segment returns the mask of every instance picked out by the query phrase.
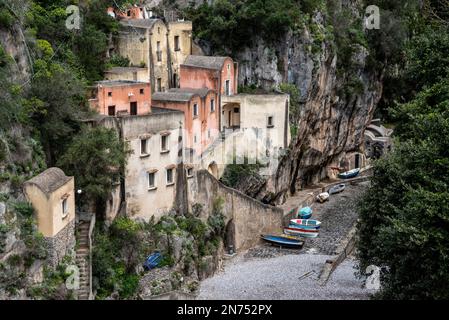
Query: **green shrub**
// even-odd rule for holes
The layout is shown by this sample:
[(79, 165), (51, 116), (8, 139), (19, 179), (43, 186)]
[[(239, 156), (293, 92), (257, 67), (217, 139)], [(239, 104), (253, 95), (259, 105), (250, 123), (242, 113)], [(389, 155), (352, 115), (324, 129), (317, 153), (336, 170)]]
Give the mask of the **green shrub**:
[(117, 54), (113, 54), (109, 60), (106, 66), (108, 67), (106, 68), (119, 67), (129, 67), (130, 63), (130, 60), (126, 57), (121, 56)]
[(13, 27), (12, 26), (14, 22), (14, 18), (10, 12), (5, 8), (1, 8), (0, 6), (0, 27), (7, 28)]

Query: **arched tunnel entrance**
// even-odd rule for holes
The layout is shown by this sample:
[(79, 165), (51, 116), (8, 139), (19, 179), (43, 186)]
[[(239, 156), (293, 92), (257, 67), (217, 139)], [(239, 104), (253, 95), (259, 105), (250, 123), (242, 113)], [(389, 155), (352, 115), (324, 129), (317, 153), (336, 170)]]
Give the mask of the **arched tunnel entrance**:
[(224, 237), (224, 241), (225, 251), (229, 254), (231, 254), (235, 253), (236, 249), (235, 242), (235, 226), (234, 221), (235, 220), (231, 219), (226, 226), (225, 231)]

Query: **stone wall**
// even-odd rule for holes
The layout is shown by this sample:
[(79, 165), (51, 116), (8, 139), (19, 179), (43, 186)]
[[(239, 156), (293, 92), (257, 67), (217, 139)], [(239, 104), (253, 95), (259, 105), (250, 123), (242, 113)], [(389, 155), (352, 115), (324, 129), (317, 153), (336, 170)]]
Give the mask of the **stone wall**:
[(197, 204), (203, 204), (203, 209), (201, 215), (201, 219), (206, 219), (212, 211), (214, 201), (220, 197), (224, 200), (223, 213), (225, 217), (226, 229), (228, 233), (226, 236), (227, 242), (225, 250), (229, 249), (229, 245), (233, 245), (234, 249), (238, 251), (246, 250), (258, 244), (260, 240), (260, 235), (268, 233), (280, 233), (283, 219), (283, 211), (282, 209), (266, 205), (254, 199), (249, 197), (238, 191), (225, 186), (213, 177), (210, 173), (205, 170), (197, 171), (196, 177), (189, 179), (189, 198), (190, 206)]
[(48, 253), (47, 260), (50, 266), (54, 268), (60, 263), (65, 256), (70, 256), (74, 257), (76, 240), (75, 239), (75, 220), (73, 220), (57, 234), (53, 237), (46, 237), (45, 239)]

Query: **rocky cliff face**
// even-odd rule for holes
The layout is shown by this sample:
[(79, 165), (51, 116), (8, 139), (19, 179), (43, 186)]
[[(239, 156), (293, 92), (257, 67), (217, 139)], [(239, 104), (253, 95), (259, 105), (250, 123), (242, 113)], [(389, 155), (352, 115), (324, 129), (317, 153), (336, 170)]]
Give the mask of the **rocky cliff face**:
[[(350, 65), (346, 67), (338, 66), (340, 56), (333, 39), (326, 39), (317, 45), (316, 35), (307, 27), (299, 33), (290, 32), (275, 45), (267, 45), (262, 39), (258, 39), (253, 47), (244, 49), (235, 56), (239, 64), (239, 81), (241, 85), (255, 84), (269, 90), (283, 82), (295, 84), (300, 93), (300, 107), (298, 113), (291, 115), (291, 124), (297, 127), (297, 133), (287, 153), (281, 160), (276, 174), (270, 178), (263, 188), (252, 196), (271, 203), (282, 203), (286, 197), (307, 185), (337, 174), (329, 167), (341, 167), (347, 157), (355, 152), (363, 152), (364, 130), (371, 120), (376, 106), (382, 95), (382, 74), (367, 65), (369, 51), (361, 45), (352, 44), (352, 53)], [(331, 22), (325, 20), (320, 13), (316, 13), (313, 19), (316, 29), (325, 30)], [(357, 1), (349, 1), (346, 5), (351, 8), (355, 19), (361, 19)], [(254, 187), (243, 186), (241, 190), (258, 189)]]

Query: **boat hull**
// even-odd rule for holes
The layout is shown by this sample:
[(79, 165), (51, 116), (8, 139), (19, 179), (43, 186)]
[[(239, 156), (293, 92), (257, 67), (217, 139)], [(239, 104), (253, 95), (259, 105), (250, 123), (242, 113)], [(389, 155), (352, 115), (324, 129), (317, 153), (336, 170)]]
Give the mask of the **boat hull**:
[(319, 229), (321, 224), (321, 222), (316, 220), (304, 219), (294, 219), (290, 220), (290, 225), (301, 228), (312, 228)]
[(340, 185), (335, 186), (331, 188), (330, 188), (328, 193), (331, 195), (340, 193), (344, 191), (346, 186), (344, 184), (340, 184)]
[(343, 173), (342, 173), (337, 176), (341, 179), (349, 179), (354, 178), (359, 175), (360, 171), (360, 169), (353, 169), (353, 170)]
[(319, 231), (315, 229), (315, 230), (302, 229), (289, 227), (285, 227), (287, 228), (284, 228), (284, 233), (290, 235), (294, 235), (303, 237), (308, 238), (314, 238), (318, 237)]
[(263, 240), (272, 244), (273, 244), (286, 247), (298, 248), (302, 248), (304, 242), (298, 239), (294, 239), (284, 236), (263, 235), (261, 236)]
[(309, 219), (312, 215), (313, 212), (311, 208), (309, 207), (304, 207), (299, 210), (297, 217), (300, 219)]

